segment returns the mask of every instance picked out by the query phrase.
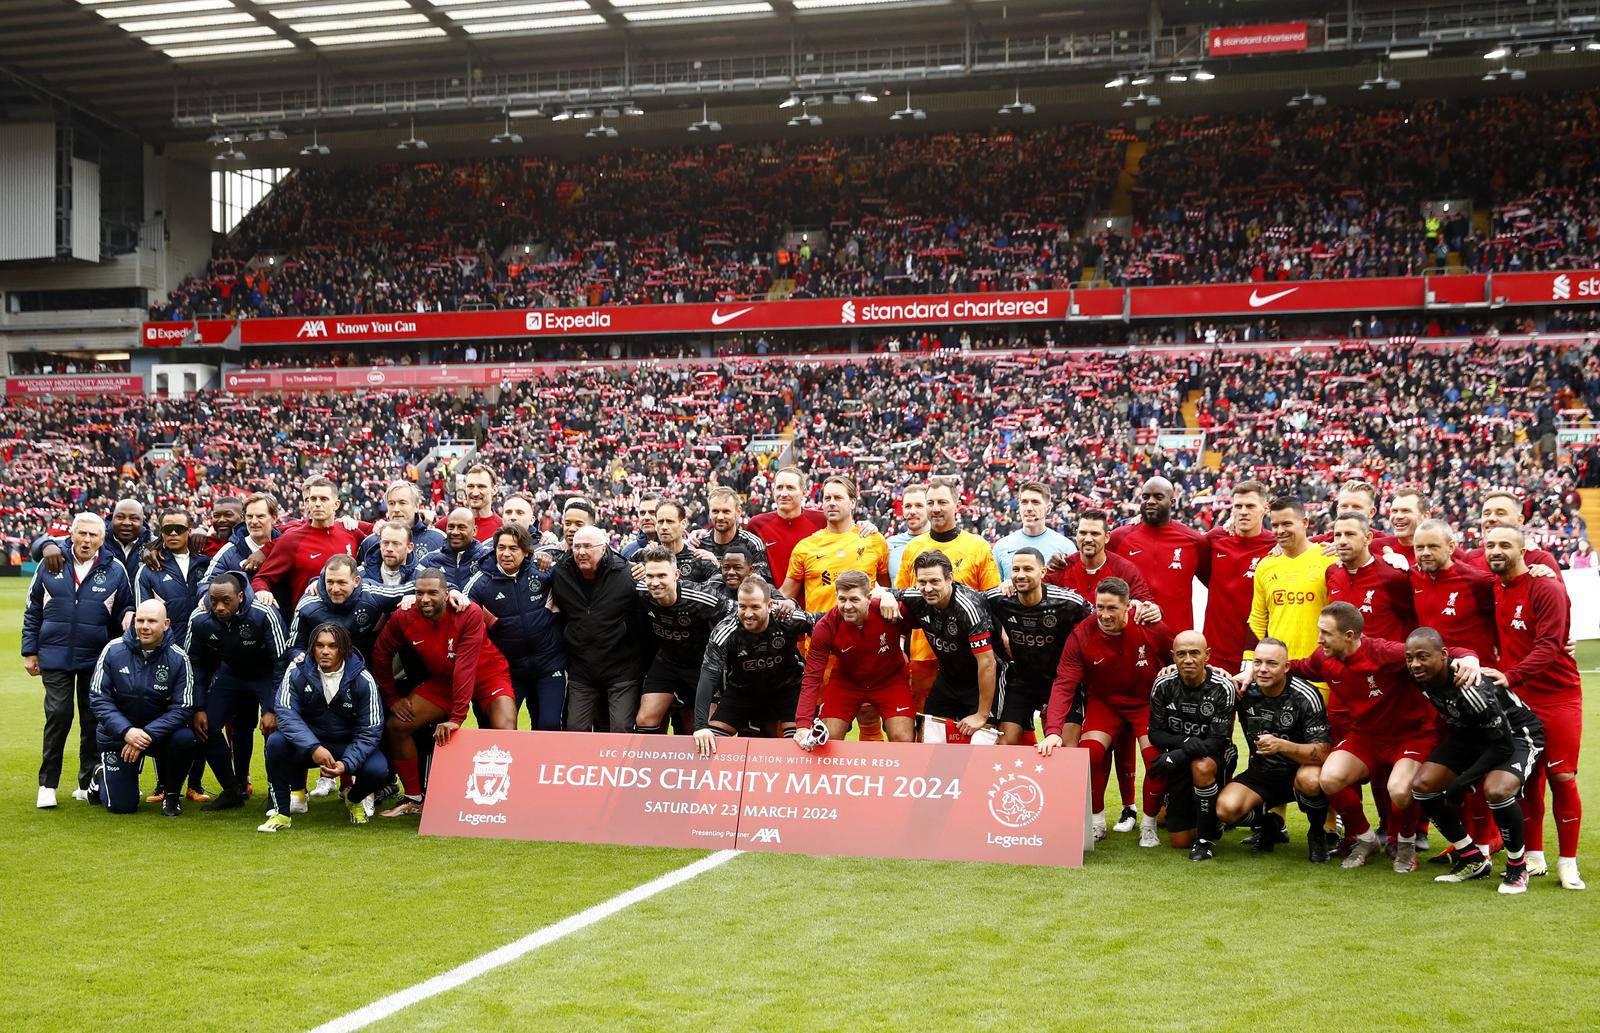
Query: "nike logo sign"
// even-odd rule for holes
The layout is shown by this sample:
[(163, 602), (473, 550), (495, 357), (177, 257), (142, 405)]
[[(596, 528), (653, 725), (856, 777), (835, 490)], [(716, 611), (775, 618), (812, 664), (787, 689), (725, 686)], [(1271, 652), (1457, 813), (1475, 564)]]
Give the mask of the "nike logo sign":
[(420, 640), (409, 640), (413, 646), (419, 646), (425, 643)]
[(1127, 553), (1129, 557), (1134, 556), (1141, 554), (1142, 550), (1134, 549), (1130, 549)]
[(1252, 290), (1249, 300), (1250, 307), (1258, 308), (1284, 297), (1298, 290), (1298, 287), (1292, 287), (1281, 291), (1261, 296), (1256, 290)]
[(842, 647), (837, 651), (841, 654), (849, 652), (852, 647)]
[(323, 555), (319, 553), (312, 553), (308, 555), (310, 559), (314, 560), (321, 557), (319, 556)]
[(1104, 662), (1103, 659), (1097, 659), (1091, 662), (1093, 666), (1097, 666)]
[(734, 310), (727, 313), (721, 313), (719, 309), (714, 309), (710, 317), (711, 321), (714, 326), (721, 326), (752, 310), (752, 306), (740, 309)]

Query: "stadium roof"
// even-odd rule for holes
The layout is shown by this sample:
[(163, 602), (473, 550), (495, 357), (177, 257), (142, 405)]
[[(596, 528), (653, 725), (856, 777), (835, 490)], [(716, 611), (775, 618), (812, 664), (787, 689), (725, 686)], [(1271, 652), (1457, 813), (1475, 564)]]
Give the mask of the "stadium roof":
[[(1390, 50), (1421, 44), (1431, 60), (1407, 64), (1408, 84), (1435, 78), (1467, 83), (1481, 68), (1482, 40), (1535, 39), (1600, 29), (1600, 0), (1530, 0), (1526, 3), (1412, 0), (1404, 7), (1365, 0), (586, 0), (3, 0), (0, 4), (0, 120), (65, 106), (151, 142), (193, 142), (237, 129), (309, 136), (310, 130), (379, 134), (414, 122), (441, 138), (485, 139), (481, 126), (524, 112), (646, 109), (633, 127), (679, 133), (703, 105), (733, 133), (741, 123), (782, 132), (772, 108), (792, 90), (829, 118), (830, 132), (867, 113), (835, 106), (871, 92), (899, 107), (990, 115), (1019, 88), (1026, 100), (1053, 104), (1052, 116), (1071, 115), (1068, 88), (1089, 91), (1096, 103), (1116, 100), (1101, 84), (1145, 70), (1192, 72), (1206, 57), (1206, 29), (1221, 24), (1308, 20), (1312, 42), (1305, 54), (1234, 60), (1212, 92), (1248, 97), (1244, 76), (1269, 76), (1262, 90), (1336, 85), (1301, 73), (1334, 68), (1355, 87)], [(1547, 42), (1541, 72), (1600, 64), (1600, 53), (1553, 54)]]

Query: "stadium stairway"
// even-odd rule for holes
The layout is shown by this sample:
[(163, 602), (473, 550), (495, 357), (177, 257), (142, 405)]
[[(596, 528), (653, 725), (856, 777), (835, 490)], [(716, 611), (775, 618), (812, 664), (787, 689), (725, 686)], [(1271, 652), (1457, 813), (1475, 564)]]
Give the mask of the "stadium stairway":
[(1579, 512), (1585, 523), (1587, 536), (1591, 544), (1596, 550), (1600, 552), (1600, 488), (1578, 488), (1581, 501)]
[[(1184, 427), (1193, 428), (1198, 426), (1198, 405), (1203, 393), (1198, 390), (1192, 390), (1187, 395), (1181, 405), (1181, 411)], [(1221, 451), (1207, 449), (1202, 452), (1201, 459), (1202, 464), (1206, 469), (1221, 469), (1223, 457)]]
[(1149, 145), (1143, 140), (1130, 140), (1125, 147), (1123, 169), (1119, 172), (1110, 203), (1110, 213), (1115, 216), (1128, 216), (1132, 214), (1132, 192), (1137, 181), (1138, 170)]
[(765, 296), (765, 301), (780, 301), (787, 300), (793, 292), (795, 284), (793, 279), (781, 279), (775, 281)]

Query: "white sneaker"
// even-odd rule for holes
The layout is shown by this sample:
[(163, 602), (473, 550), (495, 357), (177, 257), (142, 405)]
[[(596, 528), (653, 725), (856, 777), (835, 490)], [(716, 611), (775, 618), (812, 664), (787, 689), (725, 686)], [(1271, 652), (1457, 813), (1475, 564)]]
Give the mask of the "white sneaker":
[(1155, 818), (1147, 816), (1141, 821), (1139, 845), (1142, 848), (1157, 848), (1160, 844)]
[(1136, 827), (1138, 816), (1136, 811), (1130, 807), (1125, 807), (1118, 821), (1112, 827), (1113, 831), (1120, 833), (1129, 833)]
[(38, 790), (36, 805), (37, 809), (52, 809), (57, 807), (57, 797), (55, 788), (41, 786)]
[(374, 794), (370, 794), (362, 800), (362, 806), (368, 818), (373, 817), (375, 811)]
[(1525, 856), (1529, 877), (1543, 877), (1549, 874), (1548, 862), (1543, 851), (1530, 851), (1525, 852)]
[(306, 793), (291, 790), (291, 800), (290, 815), (294, 815), (307, 813), (309, 808)]
[(1102, 812), (1091, 816), (1091, 828), (1093, 841), (1098, 843), (1107, 837), (1107, 824), (1105, 814)]
[(90, 797), (88, 790), (80, 788), (73, 790), (71, 796), (75, 801), (84, 802), (88, 802)]
[(1570, 890), (1585, 890), (1586, 886), (1579, 874), (1576, 858), (1558, 857), (1556, 868), (1561, 887)]
[(337, 788), (338, 783), (335, 779), (325, 776), (321, 776), (307, 795), (311, 797), (325, 797), (331, 795)]

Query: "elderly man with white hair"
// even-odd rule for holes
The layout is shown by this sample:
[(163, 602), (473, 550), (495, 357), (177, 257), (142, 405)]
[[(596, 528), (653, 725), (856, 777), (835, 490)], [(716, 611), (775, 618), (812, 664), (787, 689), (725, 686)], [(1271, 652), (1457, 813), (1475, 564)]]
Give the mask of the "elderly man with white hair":
[(43, 563), (36, 569), (24, 611), (21, 651), (28, 675), (41, 678), (44, 688), (44, 727), (42, 760), (38, 775), (37, 807), (53, 809), (64, 760), (64, 751), (76, 704), (79, 727), (79, 767), (74, 798), (85, 800), (96, 760), (94, 725), (89, 692), (92, 672), (102, 650), (126, 628), (134, 595), (123, 563), (105, 546), (106, 528), (102, 518), (92, 513), (78, 513), (71, 522), (69, 558), (54, 574)]
[(566, 728), (579, 731), (606, 730), (623, 733), (632, 729), (637, 710), (649, 636), (641, 621), (630, 564), (609, 547), (607, 535), (597, 527), (585, 526), (574, 532), (569, 552), (562, 554), (552, 568), (550, 591), (556, 607), (563, 614), (568, 672), (568, 708)]

